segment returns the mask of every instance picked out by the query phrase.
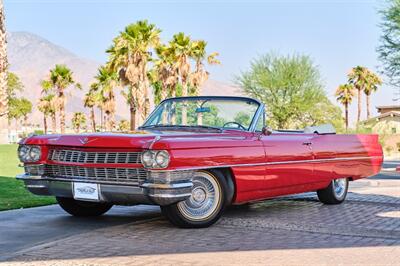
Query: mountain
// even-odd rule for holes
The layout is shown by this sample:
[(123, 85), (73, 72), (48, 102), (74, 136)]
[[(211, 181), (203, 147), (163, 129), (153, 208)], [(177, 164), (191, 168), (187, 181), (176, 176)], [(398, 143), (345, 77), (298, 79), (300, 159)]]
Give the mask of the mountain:
[[(88, 111), (83, 106), (83, 98), (95, 76), (100, 63), (95, 61), (77, 56), (72, 52), (45, 39), (37, 35), (27, 32), (13, 32), (8, 35), (8, 57), (10, 66), (10, 70), (19, 76), (25, 87), (23, 96), (29, 99), (33, 103), (34, 109), (30, 119), (31, 123), (39, 124), (42, 120), (42, 115), (35, 107), (41, 95), (40, 81), (48, 76), (49, 70), (57, 64), (65, 64), (72, 69), (75, 80), (81, 84), (83, 89), (81, 91), (74, 89), (67, 92), (68, 99), (66, 108), (67, 116), (67, 123), (69, 123), (73, 112), (81, 111), (87, 113)], [(203, 95), (240, 95), (240, 89), (234, 86), (213, 80), (209, 80), (203, 85), (202, 92)], [(129, 111), (124, 99), (117, 91), (116, 95), (117, 105), (117, 119), (129, 119)]]

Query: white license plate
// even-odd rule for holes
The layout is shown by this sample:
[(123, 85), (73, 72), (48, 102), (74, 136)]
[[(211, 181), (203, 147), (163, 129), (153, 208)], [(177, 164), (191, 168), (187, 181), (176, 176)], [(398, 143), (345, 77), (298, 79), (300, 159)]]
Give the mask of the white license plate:
[(74, 182), (73, 185), (73, 191), (74, 199), (80, 200), (84, 200), (99, 201), (99, 188), (98, 184), (88, 183), (80, 183)]

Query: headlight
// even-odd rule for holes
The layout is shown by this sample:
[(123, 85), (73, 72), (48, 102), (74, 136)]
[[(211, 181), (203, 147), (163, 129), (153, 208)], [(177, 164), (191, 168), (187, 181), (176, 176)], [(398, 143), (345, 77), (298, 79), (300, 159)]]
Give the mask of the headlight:
[(157, 152), (155, 157), (155, 161), (158, 166), (162, 168), (166, 168), (168, 166), (170, 159), (169, 153), (166, 151), (160, 151), (158, 152)]
[(147, 168), (165, 168), (169, 165), (170, 159), (169, 153), (168, 152), (164, 150), (158, 151), (149, 150), (142, 153), (142, 164)]
[(18, 156), (21, 162), (35, 162), (41, 159), (41, 150), (39, 146), (21, 145), (18, 149)]
[(145, 151), (142, 155), (142, 161), (143, 165), (147, 168), (149, 168), (153, 167), (154, 163), (155, 163), (154, 159), (154, 155), (153, 151)]

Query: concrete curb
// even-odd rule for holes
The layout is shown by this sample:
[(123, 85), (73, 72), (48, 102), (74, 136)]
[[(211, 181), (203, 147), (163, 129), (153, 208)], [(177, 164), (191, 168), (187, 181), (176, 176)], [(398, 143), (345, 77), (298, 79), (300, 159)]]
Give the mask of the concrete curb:
[(398, 180), (383, 180), (385, 179), (377, 180), (373, 180), (364, 179), (360, 180), (353, 181), (356, 182), (359, 184), (363, 183), (363, 184), (374, 187), (389, 187), (398, 186), (400, 189), (400, 179)]

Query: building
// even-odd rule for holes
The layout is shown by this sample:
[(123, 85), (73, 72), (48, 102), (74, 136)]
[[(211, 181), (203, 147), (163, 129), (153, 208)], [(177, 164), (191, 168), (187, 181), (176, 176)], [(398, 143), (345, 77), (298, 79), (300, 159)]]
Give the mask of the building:
[(385, 154), (385, 158), (388, 159), (392, 158), (396, 159), (400, 158), (400, 105), (389, 105), (387, 106), (380, 106), (376, 107), (378, 111), (378, 115), (362, 122), (362, 124), (372, 132), (380, 135), (380, 139), (383, 146), (383, 150)]
[(378, 111), (379, 115), (371, 118), (367, 120), (363, 121), (364, 126), (371, 129), (372, 133), (375, 133), (387, 135), (400, 134), (400, 105), (391, 105), (389, 106), (380, 106), (376, 107)]

